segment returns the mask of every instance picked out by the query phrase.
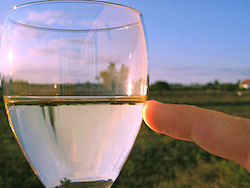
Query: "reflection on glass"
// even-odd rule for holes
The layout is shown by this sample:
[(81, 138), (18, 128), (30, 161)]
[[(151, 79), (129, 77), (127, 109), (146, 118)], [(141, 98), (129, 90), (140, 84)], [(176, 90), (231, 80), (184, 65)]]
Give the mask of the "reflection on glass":
[(102, 2), (78, 1), (45, 1), (18, 6), (9, 12), (6, 18), (1, 49), (1, 66), (2, 83), (4, 91), (4, 100), (10, 125), (25, 155), (31, 166), (46, 187), (58, 187), (62, 186), (77, 187), (110, 187), (117, 177), (131, 149), (139, 130), (142, 119), (142, 109), (147, 96), (147, 60), (145, 40), (140, 13), (134, 9), (119, 5)]

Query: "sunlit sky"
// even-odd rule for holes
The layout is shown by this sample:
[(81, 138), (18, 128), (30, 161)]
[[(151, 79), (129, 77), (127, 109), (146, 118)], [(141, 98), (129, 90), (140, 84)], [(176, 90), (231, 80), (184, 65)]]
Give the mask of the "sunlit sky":
[[(111, 2), (121, 3), (135, 8), (143, 12), (148, 44), (149, 72), (151, 82), (158, 80), (162, 80), (170, 82), (193, 83), (205, 83), (217, 79), (222, 82), (235, 82), (239, 80), (243, 80), (250, 77), (250, 1), (248, 0), (156, 0), (112, 0)], [(9, 0), (7, 1), (1, 1), (0, 8), (0, 31), (4, 20), (4, 15), (9, 8), (14, 5), (29, 2), (28, 0)]]

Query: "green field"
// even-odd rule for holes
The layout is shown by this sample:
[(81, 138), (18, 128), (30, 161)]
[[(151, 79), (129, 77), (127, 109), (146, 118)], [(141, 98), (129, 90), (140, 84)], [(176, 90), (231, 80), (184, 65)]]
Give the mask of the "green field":
[[(131, 154), (120, 175), (113, 187), (122, 188), (187, 188), (191, 187), (216, 188), (246, 188), (250, 187), (250, 174), (241, 166), (229, 161), (213, 156), (202, 150), (193, 143), (176, 140), (166, 136), (154, 133), (143, 124), (142, 128), (136, 142)], [(238, 96), (235, 91), (205, 90), (170, 90), (161, 92), (150, 92), (150, 99), (155, 99), (164, 102), (180, 104), (193, 104), (202, 107), (225, 112), (234, 115), (250, 118), (250, 91), (243, 91), (243, 96)], [(7, 122), (2, 102), (1, 101), (0, 113), (0, 188), (32, 188), (43, 187), (32, 171), (22, 154), (12, 134)]]

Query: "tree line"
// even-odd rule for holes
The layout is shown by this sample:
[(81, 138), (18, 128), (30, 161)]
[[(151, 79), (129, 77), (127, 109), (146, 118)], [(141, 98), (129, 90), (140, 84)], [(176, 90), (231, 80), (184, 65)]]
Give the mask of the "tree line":
[(213, 81), (215, 82), (209, 82), (205, 84), (194, 84), (186, 85), (179, 83), (169, 83), (165, 81), (157, 81), (154, 83), (150, 85), (149, 90), (152, 91), (158, 91), (160, 94), (162, 91), (169, 90), (212, 90), (231, 91), (236, 91), (241, 90), (241, 89), (239, 85), (240, 82), (234, 83), (221, 83), (217, 80)]

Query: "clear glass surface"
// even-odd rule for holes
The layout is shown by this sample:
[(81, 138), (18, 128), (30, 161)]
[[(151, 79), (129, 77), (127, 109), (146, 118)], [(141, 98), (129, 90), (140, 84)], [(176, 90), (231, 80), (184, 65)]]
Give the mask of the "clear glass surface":
[(141, 13), (132, 8), (121, 5), (103, 2), (78, 0), (74, 1), (54, 0), (24, 4), (16, 7), (9, 11), (6, 17), (1, 46), (1, 78), (4, 95), (4, 101), (11, 128), (25, 156), (45, 187), (58, 187), (62, 186), (77, 187), (110, 187), (117, 177), (132, 147), (141, 125), (143, 104), (147, 98), (147, 59), (146, 46)]

